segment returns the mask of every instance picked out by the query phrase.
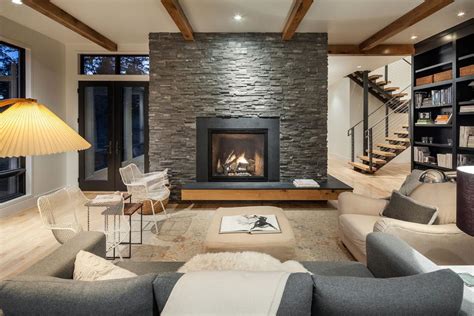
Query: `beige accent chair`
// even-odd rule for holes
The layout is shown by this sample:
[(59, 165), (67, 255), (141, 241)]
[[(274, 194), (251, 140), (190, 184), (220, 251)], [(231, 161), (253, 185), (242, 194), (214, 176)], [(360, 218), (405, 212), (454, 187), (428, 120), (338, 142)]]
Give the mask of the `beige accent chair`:
[(427, 225), (408, 222), (379, 216), (381, 212), (389, 201), (382, 199), (375, 199), (348, 192), (340, 194), (338, 201), (339, 217), (339, 234), (343, 243), (358, 261), (366, 263), (366, 236), (372, 232), (382, 232), (397, 236), (418, 251), (439, 265), (474, 265), (474, 238), (464, 233), (456, 227), (456, 184), (449, 182), (438, 184), (422, 184), (411, 193), (410, 197), (421, 203), (438, 207), (438, 217), (433, 225)]

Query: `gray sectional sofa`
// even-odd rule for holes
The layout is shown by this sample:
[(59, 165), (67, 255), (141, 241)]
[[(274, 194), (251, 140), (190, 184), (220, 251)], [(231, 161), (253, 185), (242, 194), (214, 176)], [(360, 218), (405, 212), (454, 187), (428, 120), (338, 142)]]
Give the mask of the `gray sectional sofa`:
[[(372, 233), (367, 238), (367, 266), (354, 262), (303, 262), (303, 265), (314, 274), (293, 273), (288, 280), (277, 315), (455, 315), (459, 313), (463, 294), (463, 282), (452, 270), (442, 270), (426, 273), (426, 263), (430, 261), (415, 252), (405, 243), (392, 236), (380, 233)], [(0, 282), (0, 307), (6, 316), (15, 315), (158, 315), (163, 308), (174, 286), (182, 275), (175, 272), (182, 263), (176, 262), (149, 262), (143, 263), (128, 261), (118, 263), (118, 265), (136, 273), (137, 277), (125, 279), (93, 282), (72, 281), (75, 256), (80, 249), (105, 256), (105, 237), (99, 232), (83, 232), (63, 245), (51, 254), (17, 277)]]

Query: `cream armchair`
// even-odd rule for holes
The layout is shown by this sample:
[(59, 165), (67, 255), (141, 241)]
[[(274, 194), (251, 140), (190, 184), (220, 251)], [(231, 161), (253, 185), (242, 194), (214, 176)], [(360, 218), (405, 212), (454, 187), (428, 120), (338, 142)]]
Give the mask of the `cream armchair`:
[(387, 233), (396, 236), (405, 241), (415, 249), (438, 264), (443, 265), (453, 265), (474, 264), (474, 238), (460, 231), (455, 225), (456, 215), (456, 185), (452, 183), (444, 183), (440, 184), (423, 184), (413, 191), (410, 197), (422, 203), (430, 205), (437, 206), (439, 211), (437, 219), (433, 225), (423, 225), (379, 216), (381, 212), (389, 201), (371, 198), (347, 192), (340, 195), (338, 200), (339, 218), (339, 234), (343, 243), (358, 261), (366, 263), (365, 239), (367, 235), (373, 231)]

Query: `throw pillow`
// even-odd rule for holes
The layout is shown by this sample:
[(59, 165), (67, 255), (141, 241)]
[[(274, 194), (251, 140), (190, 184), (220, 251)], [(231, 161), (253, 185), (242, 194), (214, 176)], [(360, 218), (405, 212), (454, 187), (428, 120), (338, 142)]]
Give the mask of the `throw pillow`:
[(74, 267), (73, 279), (83, 281), (90, 281), (107, 280), (116, 279), (129, 278), (137, 276), (136, 274), (129, 271), (125, 269), (121, 268), (106, 260), (100, 257), (88, 252), (81, 250), (76, 256)]
[(401, 186), (399, 190), (400, 193), (406, 196), (410, 196), (412, 192), (422, 184), (419, 180), (420, 177), (423, 172), (423, 170), (414, 169), (406, 178), (404, 182)]
[(413, 199), (404, 195), (397, 191), (393, 191), (389, 202), (384, 209), (381, 214), (381, 216), (387, 217), (399, 220), (410, 222), (429, 225), (433, 224), (436, 219), (438, 212), (437, 207), (429, 206), (416, 201)]
[(238, 252), (234, 253), (230, 252), (223, 252), (221, 253), (209, 253), (196, 255), (183, 265), (178, 271), (178, 273), (186, 273), (200, 271), (279, 271), (295, 273), (297, 272), (310, 273), (300, 263), (292, 260), (282, 263), (277, 259), (267, 254), (255, 252)]

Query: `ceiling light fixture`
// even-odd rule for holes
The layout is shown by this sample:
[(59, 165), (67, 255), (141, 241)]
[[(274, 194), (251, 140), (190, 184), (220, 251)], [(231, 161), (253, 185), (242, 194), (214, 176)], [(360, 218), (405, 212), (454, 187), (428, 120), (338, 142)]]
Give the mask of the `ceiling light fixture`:
[(458, 15), (456, 16), (461, 17), (465, 15), (465, 12), (463, 11), (461, 11), (456, 14)]
[(363, 67), (360, 65), (357, 66), (358, 70), (359, 69)]
[(19, 5), (23, 4), (22, 3), (22, 0), (12, 0), (12, 3)]
[(418, 36), (416, 35), (412, 35), (411, 38), (411, 40), (414, 40), (418, 38)]
[(237, 15), (233, 15), (235, 16), (233, 17), (235, 21), (241, 21), (242, 20), (242, 16), (239, 14), (235, 14)]

